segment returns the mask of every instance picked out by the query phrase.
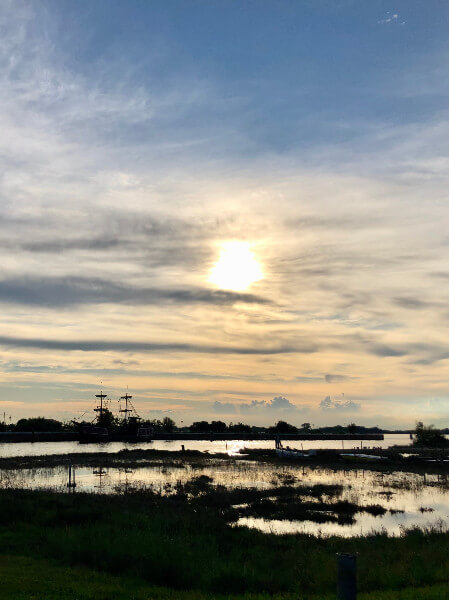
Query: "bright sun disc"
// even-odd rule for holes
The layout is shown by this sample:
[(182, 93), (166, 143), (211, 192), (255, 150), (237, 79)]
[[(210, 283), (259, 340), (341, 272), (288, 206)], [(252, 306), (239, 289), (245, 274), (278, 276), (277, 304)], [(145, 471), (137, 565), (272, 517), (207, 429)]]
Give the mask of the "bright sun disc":
[(242, 291), (246, 289), (253, 283), (263, 278), (261, 266), (255, 258), (250, 248), (250, 244), (246, 242), (229, 242), (224, 244), (218, 261), (213, 268), (210, 276), (209, 281), (222, 289), (237, 291)]

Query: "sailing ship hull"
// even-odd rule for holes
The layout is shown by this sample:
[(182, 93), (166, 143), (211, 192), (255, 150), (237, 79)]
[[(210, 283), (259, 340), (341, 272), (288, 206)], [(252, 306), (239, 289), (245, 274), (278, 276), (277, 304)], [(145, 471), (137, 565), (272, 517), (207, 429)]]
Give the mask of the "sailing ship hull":
[(85, 443), (90, 443), (107, 442), (109, 439), (109, 434), (107, 429), (102, 427), (94, 426), (90, 426), (86, 427), (82, 427), (80, 430), (80, 442)]

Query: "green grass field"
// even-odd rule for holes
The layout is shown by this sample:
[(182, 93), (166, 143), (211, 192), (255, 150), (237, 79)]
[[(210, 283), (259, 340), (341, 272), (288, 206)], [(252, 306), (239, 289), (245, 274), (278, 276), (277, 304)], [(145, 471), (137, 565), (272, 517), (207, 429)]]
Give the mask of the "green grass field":
[[(0, 556), (0, 599), (31, 600), (226, 600), (301, 600), (301, 595), (289, 593), (278, 595), (257, 594), (225, 596), (217, 594), (206, 594), (194, 591), (186, 592), (166, 588), (150, 586), (141, 581), (101, 573), (86, 568), (62, 567), (53, 561), (20, 556)], [(444, 600), (449, 597), (449, 585), (434, 585), (423, 588), (409, 588), (399, 591), (388, 591), (360, 594), (360, 600)], [(326, 600), (335, 599), (335, 594), (303, 596), (304, 599), (316, 600), (321, 599)]]
[(449, 597), (449, 535), (442, 533), (416, 531), (400, 538), (391, 539), (384, 535), (344, 540), (337, 538), (319, 539), (303, 535), (275, 536), (248, 529), (229, 527), (221, 515), (221, 508), (188, 500), (184, 495), (169, 499), (150, 494), (102, 497), (97, 495), (2, 490), (0, 494), (0, 598), (29, 599), (151, 599), (209, 600), (213, 599), (278, 600), (335, 598), (335, 556), (338, 551), (358, 552), (360, 598), (367, 600), (414, 599), (432, 600)]

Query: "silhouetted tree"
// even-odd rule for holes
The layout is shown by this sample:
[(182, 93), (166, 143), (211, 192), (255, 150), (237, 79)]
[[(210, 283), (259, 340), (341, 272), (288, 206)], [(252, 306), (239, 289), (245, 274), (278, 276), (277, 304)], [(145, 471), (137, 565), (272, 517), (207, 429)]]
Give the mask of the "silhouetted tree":
[(197, 422), (194, 422), (190, 427), (190, 431), (194, 433), (205, 433), (210, 431), (210, 426), (208, 422), (206, 421), (201, 421)]
[(25, 432), (29, 432), (33, 431), (40, 432), (55, 432), (63, 430), (63, 424), (59, 421), (52, 419), (41, 417), (37, 417), (33, 418), (24, 418), (19, 420), (16, 424), (14, 428), (16, 431)]
[(431, 448), (447, 446), (449, 443), (442, 433), (432, 425), (426, 426), (421, 422), (416, 422), (414, 445), (419, 446)]
[(228, 431), (234, 433), (251, 433), (252, 430), (251, 426), (250, 426), (240, 422), (236, 424), (230, 423), (228, 427)]
[(297, 433), (298, 431), (297, 427), (294, 426), (284, 421), (278, 421), (276, 425), (272, 427), (269, 427), (268, 431), (275, 433)]
[(164, 417), (162, 421), (162, 430), (165, 432), (170, 433), (174, 432), (176, 428), (176, 424), (174, 420), (168, 417)]
[(210, 425), (210, 431), (214, 433), (222, 433), (226, 431), (227, 427), (225, 423), (221, 421), (212, 421)]
[(104, 408), (101, 413), (99, 413), (96, 424), (100, 427), (103, 427), (109, 430), (114, 429), (118, 423), (112, 412), (108, 408)]

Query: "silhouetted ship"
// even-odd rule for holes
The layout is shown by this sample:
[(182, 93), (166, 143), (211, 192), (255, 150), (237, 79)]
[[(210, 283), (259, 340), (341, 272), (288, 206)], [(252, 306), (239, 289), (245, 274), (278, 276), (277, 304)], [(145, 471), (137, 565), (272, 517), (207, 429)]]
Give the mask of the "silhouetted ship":
[(124, 408), (120, 408), (119, 412), (125, 414), (120, 427), (123, 437), (128, 441), (138, 441), (151, 440), (153, 435), (153, 429), (151, 426), (142, 424), (142, 419), (137, 413), (131, 402), (132, 396), (127, 393), (119, 399), (125, 402)]
[(81, 442), (106, 442), (112, 440), (137, 441), (150, 441), (153, 436), (153, 429), (150, 425), (142, 423), (142, 419), (137, 413), (131, 402), (132, 396), (127, 393), (119, 399), (125, 402), (124, 408), (119, 407), (119, 413), (123, 414), (123, 418), (119, 424), (115, 426), (113, 414), (106, 405), (107, 394), (100, 393), (94, 396), (99, 399), (98, 404), (94, 409), (96, 415), (93, 422), (76, 422)]
[(77, 424), (79, 429), (80, 441), (85, 442), (101, 442), (108, 441), (109, 437), (109, 433), (108, 428), (104, 426), (105, 415), (109, 412), (105, 405), (105, 401), (108, 396), (101, 391), (100, 394), (96, 394), (95, 397), (99, 399), (99, 403), (94, 409), (96, 416), (93, 423), (87, 423), (83, 422)]

